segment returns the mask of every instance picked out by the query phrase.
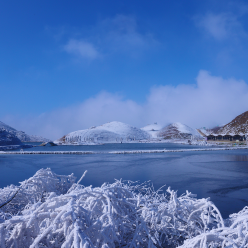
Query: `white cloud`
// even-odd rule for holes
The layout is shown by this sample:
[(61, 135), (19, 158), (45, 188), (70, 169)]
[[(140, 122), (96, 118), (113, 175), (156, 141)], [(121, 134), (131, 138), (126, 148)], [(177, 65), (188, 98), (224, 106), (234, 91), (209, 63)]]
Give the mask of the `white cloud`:
[(103, 92), (77, 105), (43, 114), (39, 116), (26, 118), (11, 117), (7, 117), (0, 119), (19, 130), (23, 130), (30, 134), (35, 134), (54, 139), (58, 138), (69, 132), (90, 127), (91, 126), (99, 125), (114, 120), (121, 121), (135, 126), (142, 127), (149, 123), (158, 122), (163, 125), (172, 122), (178, 121), (193, 127), (210, 126), (227, 123), (240, 114), (248, 110), (248, 84), (242, 80), (230, 79), (224, 79), (221, 77), (212, 76), (208, 71), (200, 71), (196, 79), (196, 84), (188, 85), (181, 84), (177, 86), (157, 86), (152, 88), (145, 104), (139, 104), (131, 100), (125, 100), (120, 95)]
[(158, 44), (158, 43), (153, 37), (151, 33), (147, 32), (143, 33), (138, 30), (138, 25), (135, 18), (130, 16), (121, 15), (117, 15), (114, 19), (107, 19), (99, 23), (99, 28), (104, 32), (103, 39), (106, 44), (105, 45), (109, 44), (112, 50), (124, 51), (136, 49), (141, 50), (149, 48), (154, 46)]
[(242, 36), (246, 36), (246, 34), (243, 28), (241, 23), (238, 19), (238, 16), (235, 15), (231, 13), (221, 13), (217, 14), (211, 13), (207, 13), (206, 15), (196, 18), (196, 24), (200, 27), (206, 32), (210, 35), (217, 40), (221, 41), (230, 38), (236, 38)]
[[(130, 16), (118, 15), (113, 18), (109, 18), (101, 21), (89, 30), (87, 32), (83, 32), (77, 31), (75, 34), (76, 38), (70, 39), (68, 43), (64, 46), (64, 50), (70, 54), (77, 55), (83, 58), (94, 59), (98, 58), (102, 55), (124, 54), (130, 56), (135, 56), (139, 55), (144, 51), (153, 47), (157, 46), (159, 43), (154, 39), (152, 34), (148, 32), (140, 32), (135, 18)], [(100, 55), (99, 48), (101, 52)]]
[(91, 60), (95, 59), (99, 57), (99, 53), (93, 44), (90, 43), (82, 40), (78, 40), (72, 39), (64, 46), (64, 50), (69, 53), (73, 54), (82, 58), (91, 59)]

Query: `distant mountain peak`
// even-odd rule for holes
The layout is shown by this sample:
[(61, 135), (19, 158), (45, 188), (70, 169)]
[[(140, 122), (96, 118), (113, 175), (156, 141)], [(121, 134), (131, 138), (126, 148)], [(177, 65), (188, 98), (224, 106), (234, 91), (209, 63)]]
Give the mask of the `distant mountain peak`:
[(138, 128), (132, 126), (128, 124), (117, 121), (112, 121), (95, 127), (95, 126), (87, 129), (75, 131), (70, 133), (55, 141), (57, 143), (75, 144), (102, 143), (116, 143), (133, 141), (137, 140), (141, 140), (150, 138), (148, 133)]
[(18, 131), (14, 128), (0, 121), (0, 128), (4, 129), (9, 132), (12, 133), (19, 139), (23, 142), (46, 142), (51, 141), (51, 140), (44, 138), (40, 136), (33, 135), (29, 135), (22, 131)]
[(161, 130), (158, 135), (160, 137), (167, 139), (189, 139), (192, 135), (201, 137), (200, 133), (197, 130), (190, 127), (186, 125), (179, 122), (175, 122), (168, 125), (162, 129)]
[(14, 133), (15, 132), (10, 132), (5, 129), (6, 128), (1, 127), (0, 130), (0, 146), (4, 146), (17, 145), (22, 145), (22, 142), (18, 139)]
[(233, 120), (224, 126), (219, 129), (217, 133), (220, 134), (224, 135), (229, 134), (233, 135), (244, 134), (248, 134), (248, 111), (247, 111), (243, 113), (234, 118)]

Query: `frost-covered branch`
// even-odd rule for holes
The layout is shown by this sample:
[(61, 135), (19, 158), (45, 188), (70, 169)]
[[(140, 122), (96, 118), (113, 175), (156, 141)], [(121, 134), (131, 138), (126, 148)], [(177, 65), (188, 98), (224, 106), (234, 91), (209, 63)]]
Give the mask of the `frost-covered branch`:
[(49, 169), (42, 169), (38, 170), (34, 176), (20, 183), (20, 186), (11, 185), (0, 190), (0, 205), (2, 211), (9, 214), (14, 215), (23, 210), (28, 204), (32, 204), (41, 200), (43, 196), (50, 192), (54, 192), (59, 194), (68, 192), (67, 191), (75, 181), (76, 179), (73, 174), (68, 176), (58, 175), (53, 172)]
[[(168, 188), (166, 193), (155, 191), (152, 185), (148, 183), (139, 184), (136, 182), (117, 180), (112, 184), (105, 183), (100, 187), (86, 187), (75, 182), (73, 175), (64, 177), (55, 174), (49, 169), (38, 171), (35, 176), (20, 184), (22, 189), (31, 199), (19, 213), (12, 216), (7, 216), (7, 212), (0, 212), (0, 219), (3, 215), (0, 227), (0, 247), (6, 248), (15, 247), (21, 248), (28, 247), (36, 248), (41, 247), (84, 248), (129, 247), (179, 247), (187, 248), (206, 247), (210, 248), (225, 247), (248, 247), (248, 207), (240, 212), (232, 215), (228, 221), (223, 220), (219, 211), (209, 199), (196, 199), (196, 196), (187, 191), (179, 198), (176, 191)], [(15, 186), (3, 188), (2, 193), (10, 188)], [(17, 199), (17, 195), (11, 202)]]

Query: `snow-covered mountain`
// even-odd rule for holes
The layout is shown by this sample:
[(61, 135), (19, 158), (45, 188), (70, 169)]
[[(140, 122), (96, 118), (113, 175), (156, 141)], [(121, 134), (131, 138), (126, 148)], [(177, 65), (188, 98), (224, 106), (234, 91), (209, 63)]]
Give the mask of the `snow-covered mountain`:
[(204, 137), (208, 136), (211, 132), (209, 129), (203, 128), (198, 128), (197, 131)]
[(176, 122), (178, 123), (173, 123), (168, 125), (159, 131), (161, 132), (158, 133), (158, 137), (161, 137), (165, 139), (189, 139), (193, 136), (201, 138), (202, 137), (198, 131), (197, 130), (187, 126), (187, 125)]
[(248, 134), (248, 111), (245, 112), (238, 116), (229, 123), (222, 127), (218, 130), (217, 134), (226, 135), (241, 135)]
[(72, 132), (64, 136), (58, 140), (54, 141), (55, 143), (66, 144), (77, 144), (98, 143), (120, 143), (131, 142), (140, 140), (149, 139), (150, 135), (146, 132), (140, 129), (121, 122), (113, 121), (96, 127), (94, 126), (88, 129)]
[(5, 128), (0, 128), (0, 146), (11, 146), (22, 145), (22, 142), (17, 138), (13, 132), (9, 132), (4, 129)]
[(150, 124), (140, 129), (144, 131), (145, 131), (153, 138), (157, 138), (158, 136), (159, 131), (162, 129), (162, 126), (158, 125), (160, 124), (155, 123), (154, 124)]
[(47, 142), (51, 141), (51, 140), (44, 138), (40, 136), (33, 135), (29, 135), (22, 131), (18, 131), (12, 127), (0, 121), (0, 129), (5, 129), (7, 132), (12, 133), (19, 139), (23, 142)]

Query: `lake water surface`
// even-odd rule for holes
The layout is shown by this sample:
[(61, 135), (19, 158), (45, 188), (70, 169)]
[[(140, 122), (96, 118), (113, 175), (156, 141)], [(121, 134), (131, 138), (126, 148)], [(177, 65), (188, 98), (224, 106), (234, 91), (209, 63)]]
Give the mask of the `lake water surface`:
[[(87, 176), (83, 179), (82, 184), (87, 185), (99, 186), (105, 182), (114, 182), (114, 179), (123, 179), (143, 182), (149, 180), (153, 182), (155, 189), (157, 189), (165, 184), (175, 190), (178, 190), (178, 196), (188, 190), (198, 195), (198, 198), (209, 197), (220, 210), (224, 218), (227, 218), (229, 214), (240, 211), (244, 206), (248, 206), (248, 150), (201, 151), (190, 151), (176, 153), (156, 153), (134, 154), (109, 154), (105, 153), (99, 154), (71, 155), (0, 155), (0, 188), (10, 184), (17, 184), (33, 175), (38, 169), (50, 167), (55, 172), (59, 174), (69, 174), (74, 173), (79, 179), (84, 171), (88, 170)], [(67, 146), (45, 147), (33, 147), (28, 150), (79, 151), (95, 151), (99, 152), (127, 150), (183, 149), (202, 148), (202, 147), (175, 144), (161, 143), (159, 144), (109, 144), (97, 146)]]

